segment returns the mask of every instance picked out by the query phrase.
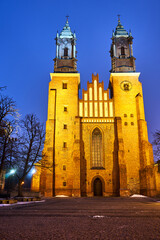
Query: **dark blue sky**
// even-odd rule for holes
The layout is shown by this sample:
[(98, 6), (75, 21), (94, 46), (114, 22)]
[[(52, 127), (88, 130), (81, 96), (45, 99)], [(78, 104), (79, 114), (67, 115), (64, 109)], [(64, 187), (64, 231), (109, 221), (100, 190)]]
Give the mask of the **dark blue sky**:
[(155, 129), (160, 129), (160, 89), (159, 62), (160, 48), (159, 44), (160, 34), (160, 0), (133, 0), (135, 1), (117, 0), (113, 1), (109, 0), (83, 0), (79, 1), (65, 0), (58, 1), (54, 0), (0, 0), (0, 86), (7, 86), (6, 93), (17, 101), (17, 107), (22, 115), (29, 113), (36, 113), (40, 120), (45, 122), (47, 117), (48, 83), (50, 80), (50, 72), (53, 72), (53, 59), (55, 56), (55, 38), (57, 30), (61, 31), (65, 23), (67, 14), (69, 14), (69, 23), (72, 31), (76, 31), (77, 38), (78, 64), (78, 70), (81, 75), (81, 87), (86, 89), (88, 80), (91, 81), (91, 74), (95, 72), (99, 73), (100, 81), (104, 80), (106, 89), (109, 81), (109, 71), (111, 67), (111, 63), (109, 53), (112, 33), (112, 29), (116, 27), (117, 23), (117, 14), (121, 14), (121, 22), (126, 30), (131, 29), (134, 38), (133, 47), (134, 55), (136, 58), (136, 68), (138, 72), (141, 72), (140, 79), (143, 85), (146, 119), (148, 123), (149, 136), (150, 140)]

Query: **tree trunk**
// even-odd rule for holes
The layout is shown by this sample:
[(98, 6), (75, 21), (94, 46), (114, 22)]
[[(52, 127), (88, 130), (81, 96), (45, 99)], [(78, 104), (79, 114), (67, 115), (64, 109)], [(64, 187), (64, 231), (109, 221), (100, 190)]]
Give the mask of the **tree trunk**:
[(2, 176), (4, 168), (4, 164), (6, 155), (6, 147), (7, 139), (5, 136), (5, 140), (3, 145), (3, 149), (2, 156), (0, 162), (1, 162), (0, 167), (0, 193), (4, 192), (3, 191), (2, 187), (3, 183), (2, 180), (3, 182)]
[(24, 181), (20, 179), (18, 183), (18, 197), (23, 197), (22, 190), (22, 182)]

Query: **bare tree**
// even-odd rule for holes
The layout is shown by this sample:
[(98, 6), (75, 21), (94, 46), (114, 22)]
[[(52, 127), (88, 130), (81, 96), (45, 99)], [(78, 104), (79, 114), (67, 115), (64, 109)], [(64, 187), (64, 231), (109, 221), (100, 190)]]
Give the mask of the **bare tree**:
[[(15, 129), (16, 129), (16, 124), (19, 116), (17, 111), (15, 101), (11, 98), (7, 96), (5, 96), (0, 93), (0, 179), (2, 175), (5, 168), (7, 164), (10, 153), (11, 153), (10, 149), (10, 145), (11, 141), (10, 140), (11, 138), (11, 134), (13, 134)], [(1, 183), (0, 186), (0, 190), (1, 192), (2, 185)], [(1, 87), (0, 90), (2, 89)]]
[(18, 114), (17, 113), (16, 105), (15, 101), (11, 98), (7, 96), (5, 96), (1, 94), (0, 95), (0, 128), (3, 128), (4, 122), (5, 124), (8, 119), (9, 121), (9, 116), (12, 117), (17, 118)]
[(14, 166), (17, 170), (16, 169), (16, 174), (18, 178), (18, 196), (22, 196), (22, 184), (26, 176), (30, 171), (33, 168), (34, 164), (41, 160), (42, 156), (42, 151), (44, 140), (45, 133), (43, 125), (40, 123), (35, 114), (27, 114), (23, 120), (21, 120), (20, 127), (21, 125), (20, 132), (18, 138), (18, 152), (14, 160)]

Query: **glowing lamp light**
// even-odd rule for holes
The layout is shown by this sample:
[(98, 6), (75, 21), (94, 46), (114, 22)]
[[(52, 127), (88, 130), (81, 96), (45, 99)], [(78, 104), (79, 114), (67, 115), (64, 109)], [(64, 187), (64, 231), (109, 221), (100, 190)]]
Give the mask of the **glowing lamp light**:
[(12, 175), (17, 171), (15, 169), (11, 169), (9, 173), (11, 175)]
[(35, 172), (36, 174), (36, 170), (34, 169), (32, 169), (31, 172), (32, 176)]

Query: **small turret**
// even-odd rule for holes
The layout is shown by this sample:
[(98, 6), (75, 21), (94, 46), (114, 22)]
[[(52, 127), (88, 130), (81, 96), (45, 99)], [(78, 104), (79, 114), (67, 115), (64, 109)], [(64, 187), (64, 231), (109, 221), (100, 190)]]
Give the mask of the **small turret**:
[(113, 30), (112, 37), (112, 41), (110, 53), (112, 66), (111, 72), (135, 72), (135, 59), (133, 56), (132, 42), (133, 38), (130, 30), (129, 35), (128, 33), (124, 28), (120, 21), (120, 15), (118, 15), (118, 24), (116, 28), (115, 33)]
[(57, 34), (55, 39), (56, 41), (56, 57), (54, 60), (54, 72), (71, 72), (69, 73), (77, 72), (77, 68), (76, 49), (76, 37), (75, 33), (73, 34), (70, 28), (68, 20), (68, 15), (67, 18), (65, 26), (64, 25), (63, 29), (59, 35), (57, 31)]

